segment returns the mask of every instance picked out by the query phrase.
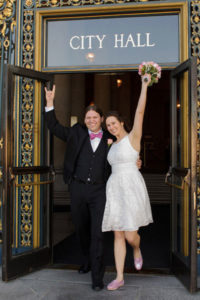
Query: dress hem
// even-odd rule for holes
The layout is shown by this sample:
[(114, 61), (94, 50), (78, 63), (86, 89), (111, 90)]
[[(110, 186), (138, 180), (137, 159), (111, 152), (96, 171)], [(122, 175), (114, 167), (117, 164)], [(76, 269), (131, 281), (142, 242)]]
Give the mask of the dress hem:
[(130, 229), (119, 229), (115, 227), (111, 227), (108, 229), (102, 229), (102, 232), (115, 231), (135, 231), (139, 230), (140, 227), (143, 227), (149, 225), (151, 223), (153, 223), (153, 220), (152, 220), (148, 222), (135, 228), (130, 228), (132, 229), (128, 228)]

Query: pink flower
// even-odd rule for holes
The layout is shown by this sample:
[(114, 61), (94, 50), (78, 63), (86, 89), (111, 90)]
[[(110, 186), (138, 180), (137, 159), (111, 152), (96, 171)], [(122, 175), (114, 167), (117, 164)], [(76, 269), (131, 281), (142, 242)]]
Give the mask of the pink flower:
[(107, 145), (110, 146), (112, 145), (113, 141), (112, 139), (107, 139)]

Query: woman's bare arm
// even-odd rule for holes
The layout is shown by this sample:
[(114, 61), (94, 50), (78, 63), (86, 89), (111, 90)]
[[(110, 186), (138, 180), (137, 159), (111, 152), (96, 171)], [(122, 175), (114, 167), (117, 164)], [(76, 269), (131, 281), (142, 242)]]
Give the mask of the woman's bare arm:
[[(141, 91), (136, 110), (134, 120), (133, 127), (130, 133), (129, 134), (129, 138), (132, 145), (135, 150), (140, 151), (140, 145), (142, 134), (143, 121), (145, 109), (146, 105), (147, 93), (148, 86), (151, 80), (151, 75), (147, 74), (145, 74), (142, 78), (142, 84)], [(148, 78), (148, 81), (146, 82), (143, 77)]]

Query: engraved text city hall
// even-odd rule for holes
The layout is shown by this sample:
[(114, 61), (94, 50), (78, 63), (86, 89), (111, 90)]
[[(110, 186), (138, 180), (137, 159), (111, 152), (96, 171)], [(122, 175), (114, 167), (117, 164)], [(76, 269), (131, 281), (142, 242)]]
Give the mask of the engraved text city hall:
[(138, 33), (134, 34), (125, 34), (114, 34), (113, 36), (109, 36), (105, 34), (101, 35), (76, 35), (72, 36), (69, 40), (69, 44), (72, 49), (76, 50), (80, 50), (97, 48), (102, 49), (107, 39), (109, 39), (113, 46), (113, 48), (124, 48), (133, 47), (131, 48), (140, 47), (154, 47), (156, 43), (151, 40), (151, 38), (150, 33)]

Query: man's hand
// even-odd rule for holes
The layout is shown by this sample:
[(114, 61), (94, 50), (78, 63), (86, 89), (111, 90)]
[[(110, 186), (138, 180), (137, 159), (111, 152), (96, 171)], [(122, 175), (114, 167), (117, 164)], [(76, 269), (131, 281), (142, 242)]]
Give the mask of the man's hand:
[(55, 85), (53, 85), (53, 89), (51, 90), (47, 90), (46, 86), (45, 89), (46, 103), (46, 107), (50, 107), (54, 106), (55, 88), (56, 89)]
[(139, 170), (141, 168), (142, 164), (142, 160), (139, 158), (141, 157), (139, 157), (136, 162), (136, 164)]

